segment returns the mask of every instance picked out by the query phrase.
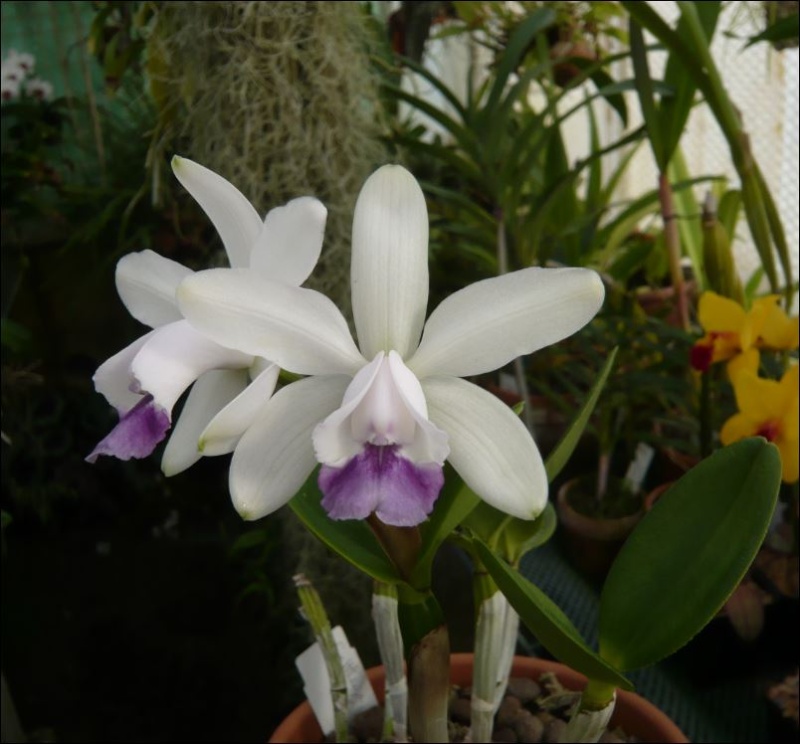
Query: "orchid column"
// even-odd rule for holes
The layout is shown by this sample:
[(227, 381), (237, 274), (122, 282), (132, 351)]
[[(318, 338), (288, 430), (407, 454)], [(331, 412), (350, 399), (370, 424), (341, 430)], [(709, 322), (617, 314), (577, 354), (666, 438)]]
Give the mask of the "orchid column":
[[(243, 353), (266, 357), (290, 372), (311, 376), (280, 389), (241, 439), (232, 459), (230, 482), (234, 504), (245, 518), (257, 519), (277, 509), (294, 496), (318, 463), (323, 506), (332, 519), (367, 519), (405, 579), (413, 573), (418, 526), (430, 514), (443, 483), (443, 465), (447, 459), (469, 487), (486, 502), (508, 514), (528, 520), (538, 517), (547, 502), (547, 480), (542, 458), (529, 433), (514, 412), (484, 390), (460, 378), (490, 372), (526, 354), (567, 337), (585, 325), (600, 308), (605, 293), (598, 275), (589, 270), (530, 268), (476, 283), (451, 295), (425, 320), (428, 295), (428, 218), (423, 193), (414, 178), (400, 166), (385, 166), (369, 177), (359, 197), (354, 217), (351, 274), (352, 303), (359, 345), (354, 344), (343, 316), (331, 301), (315, 291), (282, 285), (243, 270), (213, 270), (190, 276), (178, 287), (178, 303), (188, 321), (207, 336)], [(412, 733), (417, 740), (446, 741), (447, 661), (448, 647), (438, 609), (428, 587), (415, 587), (401, 614), (413, 636), (409, 656)], [(421, 696), (414, 682), (424, 682), (429, 689)], [(424, 703), (428, 712), (414, 715)]]

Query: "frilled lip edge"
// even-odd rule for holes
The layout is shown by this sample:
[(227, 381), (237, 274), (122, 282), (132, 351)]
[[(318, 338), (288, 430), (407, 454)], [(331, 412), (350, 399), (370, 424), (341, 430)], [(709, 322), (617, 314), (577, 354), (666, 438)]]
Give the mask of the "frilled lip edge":
[(90, 463), (95, 463), (98, 457), (102, 455), (113, 456), (122, 460), (128, 460), (132, 458), (143, 458), (151, 454), (155, 448), (165, 437), (171, 425), (169, 414), (153, 402), (153, 395), (145, 395), (135, 406), (121, 416), (119, 422), (105, 438), (100, 441), (94, 449), (85, 459)]

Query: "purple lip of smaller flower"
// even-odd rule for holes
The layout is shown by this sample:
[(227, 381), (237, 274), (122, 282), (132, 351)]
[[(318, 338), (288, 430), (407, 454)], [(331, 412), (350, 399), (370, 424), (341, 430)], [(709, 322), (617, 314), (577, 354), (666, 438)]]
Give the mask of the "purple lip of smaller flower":
[(114, 456), (122, 460), (145, 457), (152, 453), (158, 443), (163, 440), (170, 426), (169, 414), (154, 404), (152, 395), (145, 395), (139, 403), (121, 417), (119, 422), (109, 434), (100, 442), (86, 459), (87, 462), (94, 463), (100, 455)]
[(364, 519), (374, 512), (379, 519), (386, 524), (396, 526), (414, 526), (424, 521), (430, 513), (444, 483), (443, 468), (435, 463), (416, 464), (397, 454), (398, 445), (382, 446), (366, 444), (364, 450), (342, 467), (322, 466), (318, 479), (319, 486), (323, 493), (322, 505), (332, 519)]

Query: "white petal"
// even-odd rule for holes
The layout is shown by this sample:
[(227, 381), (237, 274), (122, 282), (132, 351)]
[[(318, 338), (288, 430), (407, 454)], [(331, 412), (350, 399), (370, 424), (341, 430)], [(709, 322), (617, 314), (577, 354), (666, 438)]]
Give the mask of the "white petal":
[(263, 272), (267, 278), (294, 286), (302, 285), (314, 269), (319, 258), (323, 241), (327, 210), (319, 200), (311, 197), (302, 197), (293, 200), (284, 206), (273, 209), (266, 216), (263, 228), (251, 255), (249, 267)]
[(185, 280), (178, 289), (179, 306), (187, 319), (196, 327), (216, 341), (249, 354), (270, 359), (284, 369), (300, 374), (353, 374), (366, 363), (353, 342), (346, 321), (336, 306), (326, 296), (314, 291), (285, 285), (265, 279), (254, 272), (246, 270), (219, 269), (199, 272)]
[(349, 380), (347, 376), (323, 376), (304, 379), (286, 386), (274, 395), (258, 420), (243, 435), (234, 453), (230, 471), (230, 488), (234, 505), (244, 519), (258, 519), (278, 509), (292, 498), (308, 477), (316, 465), (312, 441), (312, 431), (317, 424), (340, 405)]
[(389, 353), (389, 367), (399, 395), (416, 424), (413, 439), (402, 446), (401, 453), (415, 463), (436, 463), (442, 466), (449, 454), (448, 435), (429, 420), (427, 404), (421, 384), (411, 371), (402, 361), (397, 353), (393, 351)]
[(184, 471), (200, 459), (203, 454), (199, 448), (199, 440), (202, 432), (212, 418), (242, 391), (247, 385), (248, 379), (247, 370), (212, 370), (200, 376), (191, 389), (178, 419), (174, 426), (162, 458), (161, 468), (165, 475), (169, 477)]
[(199, 446), (203, 454), (212, 456), (232, 452), (242, 435), (259, 417), (273, 394), (280, 371), (279, 365), (271, 364), (264, 370), (234, 399), (218, 412), (201, 434)]
[(124, 256), (117, 264), (115, 277), (118, 293), (131, 315), (142, 323), (154, 328), (179, 320), (183, 317), (178, 309), (175, 293), (180, 282), (192, 273), (192, 270), (176, 262), (161, 256), (150, 250)]
[(546, 506), (548, 495), (548, 483), (542, 458), (532, 438), (518, 417), (494, 396), (471, 383), (456, 378), (432, 377), (422, 381), (432, 421), (449, 435), (450, 451), (449, 461), (470, 488), (490, 505), (510, 515), (524, 519), (535, 519)]
[(186, 388), (204, 373), (212, 369), (235, 369), (248, 368), (253, 362), (252, 357), (219, 345), (192, 328), (187, 321), (179, 321), (159, 328), (137, 354), (131, 365), (131, 370), (141, 389), (152, 395), (156, 403), (168, 413)]
[(131, 386), (136, 382), (130, 369), (134, 359), (144, 345), (152, 338), (156, 331), (151, 331), (141, 337), (107, 360), (98, 368), (93, 377), (96, 391), (103, 395), (109, 403), (121, 413), (126, 412), (141, 401), (141, 393), (131, 391)]
[(561, 269), (528, 268), (498, 277), (477, 282), (455, 293), (443, 301), (429, 317), (419, 348), (407, 364), (421, 380), (428, 375), (451, 375), (462, 377), (480, 374), (497, 369), (519, 356), (530, 353), (570, 336), (589, 322), (603, 305), (604, 289), (599, 276), (591, 270), (573, 268)]
[(240, 191), (225, 179), (212, 171), (188, 159), (174, 156), (172, 160), (172, 168), (176, 177), (203, 209), (215, 227), (223, 243), (232, 267), (248, 267), (251, 252), (262, 230), (262, 221), (255, 209)]
[(385, 355), (380, 351), (371, 362), (360, 369), (348, 385), (341, 404), (313, 430), (313, 445), (318, 462), (336, 467), (340, 467), (363, 450), (364, 441), (355, 438), (350, 418), (371, 389), (382, 367)]
[(428, 216), (424, 197), (418, 183), (408, 171), (399, 166), (384, 166), (375, 172), (365, 183), (357, 201), (353, 223), (351, 273), (352, 306), (360, 348), (366, 358), (371, 358), (379, 351), (395, 350), (405, 359), (416, 348), (424, 322), (428, 296)]

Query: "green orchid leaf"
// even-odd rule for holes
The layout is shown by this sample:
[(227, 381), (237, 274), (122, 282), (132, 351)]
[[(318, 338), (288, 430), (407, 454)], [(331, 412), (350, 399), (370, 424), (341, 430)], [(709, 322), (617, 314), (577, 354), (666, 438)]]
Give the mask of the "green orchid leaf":
[(441, 93), (450, 105), (459, 115), (463, 122), (467, 115), (466, 110), (456, 94), (447, 86), (441, 78), (424, 66), (407, 57), (399, 57), (402, 64), (424, 78)]
[(613, 80), (604, 69), (598, 69), (591, 72), (589, 76), (600, 94), (606, 101), (616, 112), (620, 117), (623, 128), (627, 128), (628, 122), (628, 115), (626, 99), (622, 92), (617, 91), (613, 89)]
[(551, 8), (543, 7), (531, 13), (515, 30), (510, 38), (497, 70), (486, 105), (486, 111), (491, 112), (499, 101), (506, 86), (509, 76), (514, 73), (531, 45), (536, 35), (554, 23), (556, 19), (556, 14)]
[(481, 561), (497, 585), (525, 624), (545, 647), (551, 653), (560, 661), (592, 679), (628, 690), (634, 688), (630, 682), (588, 646), (570, 620), (550, 598), (517, 571), (495, 555), (482, 541), (475, 539), (473, 545)]
[(717, 216), (732, 241), (736, 233), (738, 219), (741, 213), (742, 203), (742, 195), (740, 190), (731, 189), (726, 191), (720, 199), (717, 211)]
[(798, 38), (798, 12), (785, 17), (777, 21), (758, 34), (750, 38), (749, 42), (745, 45), (745, 49), (757, 43), (764, 41), (772, 42), (791, 41), (796, 41)]
[[(603, 187), (603, 173), (602, 160), (595, 160), (590, 165), (588, 169), (585, 202), (585, 208), (588, 213), (597, 213), (602, 208), (603, 204), (600, 200)], [(589, 130), (589, 137), (590, 151), (600, 150), (601, 145), (596, 116), (591, 103), (587, 103), (586, 108)]]
[(461, 146), (465, 152), (476, 158), (480, 152), (480, 144), (472, 132), (442, 110), (436, 106), (396, 86), (384, 84), (384, 89), (396, 99), (404, 101), (437, 122), (449, 132)]
[(499, 536), (504, 524), (512, 518), (507, 514), (491, 506), (485, 502), (481, 501), (462, 523), (467, 530), (495, 550)]
[[(663, 81), (672, 89), (670, 96), (662, 96), (658, 112), (664, 138), (665, 157), (671, 159), (685, 130), (686, 123), (694, 103), (697, 85), (692, 76), (686, 74), (682, 64), (675, 53), (671, 53), (668, 57)], [(697, 5), (698, 17), (706, 38), (710, 40), (713, 36), (722, 3), (705, 1)], [(679, 36), (687, 36), (686, 20), (683, 16), (679, 19), (676, 31)]]
[(397, 571), (383, 550), (367, 524), (361, 520), (331, 520), (321, 505), (321, 493), (317, 485), (317, 470), (315, 470), (300, 490), (289, 502), (289, 506), (306, 527), (326, 545), (356, 567), (373, 578), (386, 583), (395, 584), (401, 581)]
[(599, 623), (599, 654), (611, 664), (625, 672), (653, 664), (682, 647), (713, 618), (742, 579), (762, 543), (775, 508), (781, 477), (781, 463), (777, 448), (760, 438), (749, 438), (723, 448), (688, 472), (661, 497), (627, 540), (610, 571), (601, 596)]
[(536, 520), (526, 520), (510, 517), (503, 527), (499, 541), (499, 551), (512, 566), (517, 566), (524, 555), (530, 551), (546, 543), (554, 534), (557, 524), (557, 518), (555, 509), (549, 501), (541, 515)]
[(553, 506), (549, 501), (543, 512), (534, 520), (524, 520), (512, 517), (481, 501), (460, 524), (473, 536), (476, 537), (512, 565), (516, 565), (527, 552), (543, 544), (553, 536), (557, 520)]
[(562, 438), (547, 457), (545, 464), (548, 477), (548, 482), (552, 483), (555, 478), (561, 471), (568, 461), (575, 449), (584, 431), (613, 365), (619, 348), (615, 347), (611, 352), (586, 399)]
[(428, 587), (430, 583), (430, 573), (433, 560), (439, 547), (470, 514), (482, 501), (463, 481), (451, 466), (445, 463), (445, 483), (429, 519), (421, 525), (422, 546), (416, 567), (410, 581), (411, 585), (418, 589)]
[(648, 59), (641, 27), (634, 18), (629, 17), (629, 33), (631, 53), (637, 94), (647, 133), (659, 172), (665, 172), (670, 158), (664, 147), (662, 125), (654, 96), (653, 83), (649, 70)]
[[(685, 188), (673, 193), (675, 209), (680, 237), (680, 242), (683, 252), (691, 261), (699, 293), (708, 287), (705, 275), (703, 256), (703, 238), (700, 217), (701, 209), (692, 188)], [(672, 154), (667, 172), (670, 183), (689, 182), (690, 174), (681, 148), (676, 143), (672, 146)]]

